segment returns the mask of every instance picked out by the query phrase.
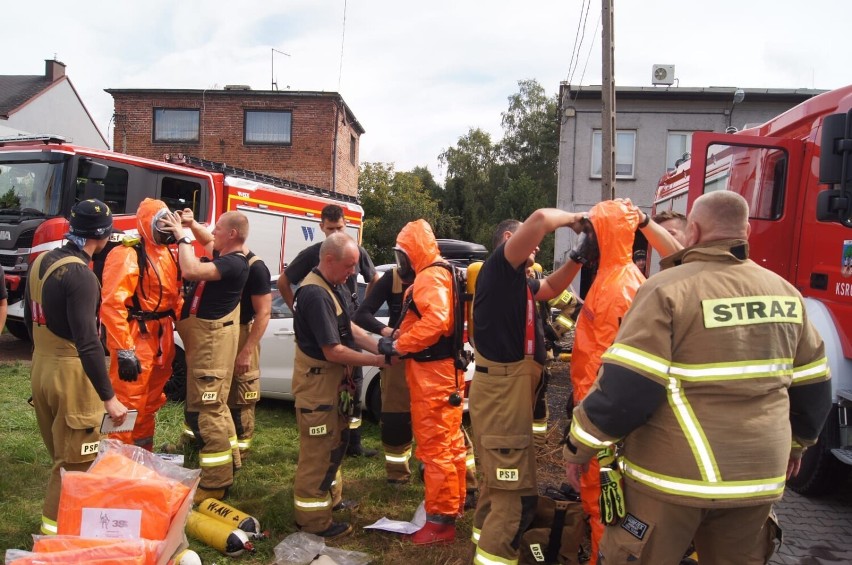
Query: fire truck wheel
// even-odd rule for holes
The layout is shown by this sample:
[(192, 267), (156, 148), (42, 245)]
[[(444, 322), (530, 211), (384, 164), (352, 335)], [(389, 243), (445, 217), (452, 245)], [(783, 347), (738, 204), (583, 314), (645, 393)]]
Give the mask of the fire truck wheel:
[(19, 340), (30, 341), (30, 337), (27, 330), (25, 323), (21, 322), (7, 320), (6, 327), (10, 334)]
[(380, 419), (382, 403), (381, 386), (380, 382), (381, 378), (380, 375), (377, 375), (370, 383), (368, 391), (365, 397), (366, 408), (367, 408), (371, 420), (378, 423)]
[(832, 453), (830, 448), (840, 446), (837, 406), (834, 405), (820, 434), (817, 444), (807, 449), (804, 455), (798, 475), (787, 481), (787, 486), (793, 491), (806, 496), (813, 496), (827, 494), (837, 489), (844, 484), (849, 472), (850, 467), (838, 460)]

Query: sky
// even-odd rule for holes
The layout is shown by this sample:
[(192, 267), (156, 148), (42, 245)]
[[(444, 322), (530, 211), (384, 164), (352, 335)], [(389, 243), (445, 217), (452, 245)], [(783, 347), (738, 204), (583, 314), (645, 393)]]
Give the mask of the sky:
[[(425, 165), (440, 182), (444, 176), (438, 156), (474, 127), (489, 132), (496, 143), (502, 136), (501, 117), (520, 80), (536, 79), (552, 97), (564, 80), (576, 85), (601, 85), (601, 2), (592, 0), (434, 0), (414, 3), (403, 0), (347, 0), (135, 1), (97, 0), (78, 2), (45, 0), (6, 3), (0, 43), (0, 75), (43, 75), (45, 59), (57, 59), (68, 65), (65, 70), (102, 133), (112, 142), (112, 98), (104, 88), (206, 89), (242, 83), (256, 90), (270, 90), (273, 78), (280, 89), (339, 92), (367, 132), (361, 138), (360, 161), (393, 163), (398, 172)], [(852, 66), (845, 44), (852, 15), (850, 0), (715, 0), (708, 2), (665, 0), (615, 0), (615, 78), (617, 86), (651, 86), (652, 64), (674, 64), (679, 87), (727, 86), (746, 88), (836, 88), (852, 82)]]

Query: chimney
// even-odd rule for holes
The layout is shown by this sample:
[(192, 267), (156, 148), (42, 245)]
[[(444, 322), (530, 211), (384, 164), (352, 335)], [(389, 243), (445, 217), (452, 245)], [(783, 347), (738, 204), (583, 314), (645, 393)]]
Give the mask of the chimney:
[(66, 65), (55, 59), (53, 60), (45, 60), (46, 65), (45, 76), (48, 81), (53, 82), (65, 76), (65, 69)]

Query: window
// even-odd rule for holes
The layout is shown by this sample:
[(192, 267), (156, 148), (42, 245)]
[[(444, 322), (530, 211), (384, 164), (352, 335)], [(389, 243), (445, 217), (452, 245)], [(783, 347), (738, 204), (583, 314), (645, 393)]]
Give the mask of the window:
[(357, 144), (357, 139), (354, 135), (350, 135), (350, 161), (353, 165), (357, 165), (357, 150), (356, 152)]
[(207, 212), (203, 208), (202, 188), (200, 182), (166, 176), (161, 179), (161, 190), (160, 199), (173, 211), (183, 210), (185, 208), (191, 208), (195, 218), (203, 218)]
[[(636, 131), (618, 131), (616, 134), (616, 144), (615, 167), (616, 178), (634, 178), (635, 174), (634, 168), (635, 158), (635, 143)], [(599, 130), (593, 130), (593, 136), (591, 166), (591, 176), (595, 178), (600, 178), (602, 169), (601, 163), (602, 151), (602, 132)]]
[(246, 144), (291, 144), (291, 131), (292, 111), (267, 111), (245, 110), (245, 126), (244, 139)]
[(199, 140), (199, 111), (194, 109), (154, 108), (154, 142), (182, 142)]
[(783, 214), (788, 159), (786, 152), (781, 149), (769, 147), (750, 147), (713, 144), (708, 147), (704, 191), (706, 193), (718, 190), (729, 190), (741, 194), (749, 204), (749, 215), (751, 219), (772, 220), (779, 220)]
[(676, 131), (668, 131), (666, 151), (666, 170), (670, 171), (675, 169), (677, 165), (677, 161), (683, 158), (685, 154), (689, 153), (691, 149), (691, 144), (692, 132)]
[(122, 214), (127, 213), (127, 198), (129, 182), (129, 174), (127, 170), (113, 166), (109, 166), (107, 175), (103, 181), (89, 181), (85, 178), (79, 176), (76, 180), (76, 184), (75, 203), (86, 198), (86, 186), (88, 182), (93, 182), (102, 186), (104, 191), (101, 198), (110, 208), (112, 214)]

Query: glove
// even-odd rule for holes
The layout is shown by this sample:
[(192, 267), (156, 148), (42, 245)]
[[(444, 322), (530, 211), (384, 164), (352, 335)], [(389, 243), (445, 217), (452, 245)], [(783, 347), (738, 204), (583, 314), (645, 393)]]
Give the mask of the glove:
[(379, 354), (385, 355), (387, 357), (394, 356), (398, 356), (399, 352), (395, 349), (394, 345), (394, 341), (392, 337), (381, 337), (378, 341), (377, 346)]
[(117, 350), (118, 372), (118, 376), (122, 381), (131, 382), (135, 382), (142, 370), (141, 365), (133, 349)]
[(582, 221), (583, 228), (574, 247), (569, 252), (569, 258), (576, 263), (583, 264), (595, 261), (599, 255), (599, 250), (593, 226), (588, 218)]
[(339, 391), (339, 399), (338, 406), (340, 414), (347, 417), (352, 416), (354, 412), (354, 399), (351, 393), (347, 389), (343, 389)]
[(622, 484), (623, 480), (615, 459), (613, 450), (609, 448), (598, 453), (597, 457), (600, 467), (600, 473), (601, 493), (599, 498), (600, 516), (601, 522), (605, 525), (616, 525), (626, 514)]

